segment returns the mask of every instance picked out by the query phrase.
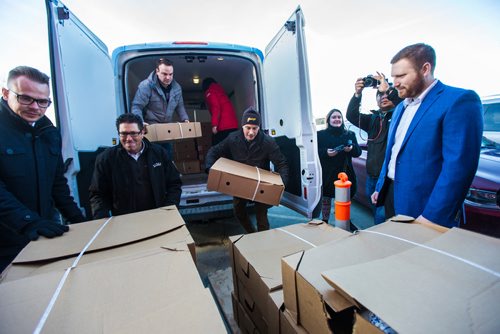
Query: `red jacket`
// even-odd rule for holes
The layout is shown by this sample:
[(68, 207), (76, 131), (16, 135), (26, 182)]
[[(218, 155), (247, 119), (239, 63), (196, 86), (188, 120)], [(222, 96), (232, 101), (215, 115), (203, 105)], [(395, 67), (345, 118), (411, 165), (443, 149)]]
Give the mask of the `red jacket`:
[(212, 127), (217, 126), (217, 131), (221, 131), (238, 128), (238, 123), (235, 111), (229, 99), (225, 93), (221, 85), (217, 83), (212, 83), (206, 91), (205, 94), (205, 98), (206, 104), (211, 115), (211, 119)]

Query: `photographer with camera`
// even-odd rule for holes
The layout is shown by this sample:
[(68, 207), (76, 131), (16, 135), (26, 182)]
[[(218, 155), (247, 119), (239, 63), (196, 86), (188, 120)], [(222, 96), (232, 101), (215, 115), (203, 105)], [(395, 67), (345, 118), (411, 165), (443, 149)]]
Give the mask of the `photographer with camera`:
[[(377, 72), (377, 75), (370, 75), (364, 78), (358, 78), (355, 83), (355, 92), (349, 103), (347, 110), (346, 117), (351, 123), (368, 133), (367, 144), (367, 153), (366, 168), (367, 172), (366, 185), (366, 193), (371, 203), (370, 196), (374, 191), (384, 160), (389, 127), (392, 116), (392, 112), (397, 104), (403, 100), (398, 97), (397, 91), (391, 86), (387, 82), (384, 75)], [(367, 87), (377, 88), (376, 98), (379, 109), (371, 111), (371, 114), (366, 114), (360, 113), (360, 107), (362, 96), (362, 90)], [(385, 221), (384, 207), (374, 207), (374, 223), (379, 224)]]
[(328, 222), (331, 210), (332, 198), (336, 197), (334, 183), (338, 178), (339, 172), (345, 172), (352, 183), (351, 190), (351, 198), (356, 194), (356, 176), (352, 164), (352, 157), (359, 157), (361, 154), (361, 149), (358, 144), (356, 138), (355, 133), (346, 129), (345, 126), (342, 113), (337, 109), (332, 109), (326, 116), (327, 129), (318, 131), (317, 135), (318, 143), (318, 150), (322, 171), (322, 213), (323, 221)]

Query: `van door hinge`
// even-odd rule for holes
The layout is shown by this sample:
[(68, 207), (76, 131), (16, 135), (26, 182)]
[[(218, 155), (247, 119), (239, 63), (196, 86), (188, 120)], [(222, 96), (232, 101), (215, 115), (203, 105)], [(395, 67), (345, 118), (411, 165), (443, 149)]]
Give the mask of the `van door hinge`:
[(58, 7), (57, 10), (58, 19), (62, 24), (62, 21), (70, 19), (69, 18), (69, 12), (67, 8), (65, 7)]
[(292, 31), (294, 34), (296, 31), (296, 22), (294, 21), (287, 21), (285, 24), (285, 29), (286, 27), (287, 31)]

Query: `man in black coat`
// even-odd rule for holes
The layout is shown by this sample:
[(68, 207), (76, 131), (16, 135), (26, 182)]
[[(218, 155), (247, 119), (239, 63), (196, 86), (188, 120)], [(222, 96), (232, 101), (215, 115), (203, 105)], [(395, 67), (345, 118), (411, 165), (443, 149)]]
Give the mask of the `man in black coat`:
[[(286, 187), (288, 180), (289, 168), (285, 158), (281, 152), (279, 147), (273, 138), (259, 131), (261, 122), (260, 114), (250, 107), (243, 113), (241, 130), (230, 133), (229, 136), (220, 143), (210, 148), (207, 154), (206, 161), (207, 170), (221, 157), (227, 158), (238, 162), (270, 171), (270, 162), (272, 162), (276, 170), (280, 175)], [(255, 231), (250, 221), (246, 208), (247, 204), (250, 200), (234, 197), (233, 204), (235, 215), (247, 232), (251, 233)], [(257, 226), (258, 231), (269, 230), (269, 225), (267, 215), (267, 211), (270, 206), (266, 204), (255, 202)]]
[[(372, 82), (380, 82), (380, 84), (373, 88), (377, 88), (376, 98), (379, 109), (371, 111), (371, 114), (360, 113), (360, 108), (362, 96), (362, 92), (365, 87), (365, 78), (358, 78), (355, 83), (355, 93), (351, 99), (347, 109), (346, 118), (354, 125), (360, 128), (368, 133), (367, 144), (367, 151), (366, 168), (367, 172), (366, 185), (366, 193), (369, 198), (374, 191), (384, 161), (387, 142), (388, 132), (393, 112), (397, 104), (403, 100), (398, 97), (396, 90), (390, 86), (383, 75), (379, 73), (372, 77)], [(379, 224), (385, 221), (384, 207), (374, 207), (374, 223)], [(370, 197), (369, 202), (372, 202)]]
[(44, 114), (51, 103), (50, 98), (49, 77), (38, 70), (27, 66), (19, 66), (9, 72), (6, 88), (2, 88), (2, 99), (0, 103), (0, 273), (31, 240), (35, 240), (41, 235), (50, 238), (61, 235), (69, 229), (67, 225), (62, 225), (56, 209), (72, 224), (84, 221), (82, 213), (72, 198), (64, 173), (64, 168), (61, 150), (62, 144), (60, 133)]
[(117, 117), (116, 124), (120, 140), (119, 144), (106, 150), (97, 156), (93, 176), (89, 190), (90, 196), (90, 202), (94, 219), (143, 211), (169, 205), (179, 205), (182, 185), (179, 173), (167, 155), (167, 151), (162, 147), (148, 141), (144, 136), (144, 125), (140, 116), (129, 113)]

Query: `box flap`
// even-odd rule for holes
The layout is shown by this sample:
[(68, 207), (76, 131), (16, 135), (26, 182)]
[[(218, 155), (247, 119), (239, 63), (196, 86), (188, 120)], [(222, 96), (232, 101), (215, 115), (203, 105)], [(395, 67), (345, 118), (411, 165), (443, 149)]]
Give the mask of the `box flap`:
[[(184, 221), (175, 206), (170, 206), (162, 208), (113, 217), (106, 227), (104, 228), (89, 248), (88, 252), (117, 246), (144, 239), (176, 229), (184, 225)], [(12, 263), (21, 263), (38, 261), (61, 258), (78, 254), (92, 238), (106, 220), (102, 219), (71, 225), (70, 230), (61, 237), (50, 239), (42, 237), (39, 240), (29, 243), (18, 255)]]
[(399, 333), (448, 333), (471, 332), (500, 333), (500, 323), (497, 318), (500, 302), (500, 240), (460, 229), (453, 229), (428, 242), (424, 243), (425, 247), (414, 246), (407, 250), (386, 258), (330, 270), (324, 272), (323, 276), (334, 288), (342, 290), (374, 313)]

